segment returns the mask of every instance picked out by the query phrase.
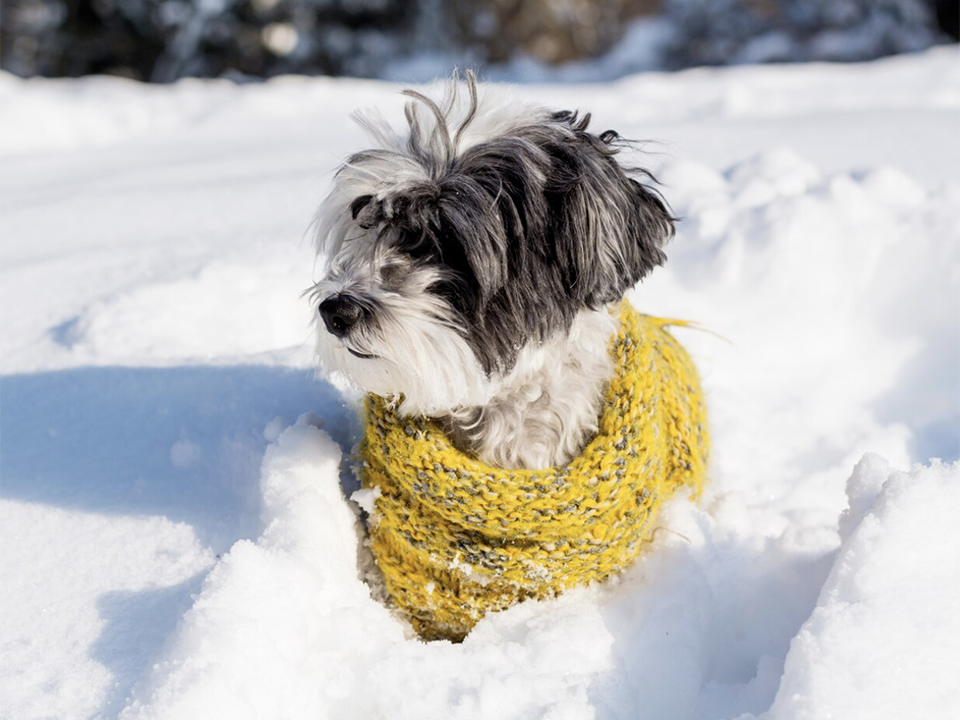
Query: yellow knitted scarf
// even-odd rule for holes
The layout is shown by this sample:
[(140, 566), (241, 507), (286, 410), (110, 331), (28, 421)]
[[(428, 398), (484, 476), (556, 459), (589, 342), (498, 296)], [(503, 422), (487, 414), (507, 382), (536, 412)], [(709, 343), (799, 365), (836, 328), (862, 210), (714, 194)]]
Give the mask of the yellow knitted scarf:
[(375, 509), (370, 518), (371, 546), (391, 598), (423, 638), (461, 640), (484, 614), (506, 608), (524, 599), (550, 597), (570, 587), (601, 580), (629, 565), (650, 538), (659, 506), (681, 486), (689, 486), (696, 497), (704, 483), (709, 443), (705, 408), (695, 369), (687, 353), (664, 328), (677, 322), (640, 315), (624, 300), (620, 310), (620, 328), (611, 345), (617, 371), (608, 388), (597, 435), (567, 466), (542, 470), (507, 470), (490, 466), (454, 448), (437, 423), (425, 418), (400, 418), (381, 397), (368, 397), (366, 434), (361, 447), (363, 487), (375, 490)]

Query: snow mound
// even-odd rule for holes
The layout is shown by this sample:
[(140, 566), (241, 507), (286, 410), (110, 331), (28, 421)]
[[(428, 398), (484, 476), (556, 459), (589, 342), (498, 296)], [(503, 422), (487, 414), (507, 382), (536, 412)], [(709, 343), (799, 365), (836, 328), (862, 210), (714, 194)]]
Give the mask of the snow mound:
[[(733, 537), (746, 532), (745, 517), (727, 506), (710, 515), (680, 502), (671, 505), (671, 533), (662, 535), (651, 555), (611, 585), (575, 590), (553, 601), (529, 602), (482, 620), (462, 645), (423, 642), (376, 600), (358, 574), (357, 521), (338, 486), (340, 448), (304, 419), (281, 434), (264, 458), (261, 483), (265, 530), (256, 543), (240, 541), (217, 563), (160, 662), (121, 718), (263, 717), (334, 718), (555, 718), (632, 717), (644, 711), (661, 718), (729, 717), (770, 708), (767, 718), (880, 717), (893, 706), (916, 711), (917, 699), (903, 694), (901, 681), (930, 689), (922, 717), (934, 718), (946, 702), (958, 702), (950, 661), (956, 651), (960, 620), (942, 624), (951, 614), (951, 595), (941, 592), (941, 569), (960, 564), (960, 540), (947, 538), (955, 503), (960, 501), (960, 465), (934, 464), (896, 473), (880, 456), (865, 455), (847, 484), (849, 504), (841, 519), (840, 550), (820, 555), (800, 553), (778, 538), (751, 553)], [(892, 667), (900, 667), (897, 684), (884, 682)]]
[(255, 266), (214, 262), (206, 265), (193, 275), (175, 280), (147, 282), (122, 294), (94, 303), (66, 324), (58, 337), (76, 362), (95, 364), (135, 364), (145, 356), (166, 364), (250, 356), (283, 348), (293, 348), (310, 343), (309, 315), (297, 293), (291, 291), (290, 277), (296, 273), (287, 261), (261, 263)]
[(777, 696), (767, 718), (847, 718), (851, 720), (890, 717), (949, 718), (960, 705), (960, 689), (956, 682), (956, 658), (960, 656), (960, 629), (955, 595), (943, 570), (960, 567), (960, 536), (954, 533), (956, 508), (960, 505), (960, 465), (937, 462), (905, 472), (893, 471), (883, 458), (870, 454), (861, 460), (848, 484), (849, 510), (840, 521), (842, 543), (814, 610), (792, 642)]
[(239, 541), (209, 575), (192, 609), (186, 614), (168, 652), (121, 718), (274, 717), (313, 718), (518, 718), (540, 716), (575, 718), (590, 716), (587, 688), (596, 673), (608, 668), (611, 640), (591, 591), (574, 592), (544, 608), (530, 604), (489, 619), (462, 645), (422, 643), (375, 599), (358, 575), (356, 518), (343, 497), (339, 483), (340, 448), (305, 418), (284, 432), (265, 454), (261, 483), (264, 531), (256, 543)]

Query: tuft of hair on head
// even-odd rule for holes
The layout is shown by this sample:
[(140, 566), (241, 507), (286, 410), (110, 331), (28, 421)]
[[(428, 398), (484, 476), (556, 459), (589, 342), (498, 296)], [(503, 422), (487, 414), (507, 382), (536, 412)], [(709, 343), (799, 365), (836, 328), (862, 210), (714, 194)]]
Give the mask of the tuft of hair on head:
[[(456, 156), (461, 138), (476, 115), (478, 107), (478, 87), (475, 73), (471, 70), (465, 71), (465, 78), (461, 78), (459, 71), (455, 70), (447, 85), (442, 109), (434, 100), (420, 92), (409, 88), (402, 90), (401, 94), (413, 99), (405, 105), (405, 115), (409, 128), (408, 151), (424, 165), (435, 180), (449, 168)], [(463, 88), (469, 94), (468, 104), (462, 109), (463, 117), (457, 119), (454, 114), (461, 109), (459, 101)], [(425, 107), (433, 126), (424, 123), (422, 112)]]

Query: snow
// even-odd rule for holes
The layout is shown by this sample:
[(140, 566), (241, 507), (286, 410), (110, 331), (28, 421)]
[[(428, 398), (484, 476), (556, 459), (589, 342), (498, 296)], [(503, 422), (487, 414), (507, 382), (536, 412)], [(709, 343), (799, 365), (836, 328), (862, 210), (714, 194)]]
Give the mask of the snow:
[(310, 309), (300, 296), (316, 273), (304, 232), (337, 162), (363, 141), (346, 116), (358, 105), (398, 110), (397, 86), (371, 81), (283, 78), (257, 85), (187, 81), (159, 88), (104, 77), (70, 81), (0, 79), (0, 309), (0, 718), (601, 718), (744, 720), (791, 718), (950, 718), (959, 715), (960, 541), (950, 532), (960, 495), (960, 198), (959, 163), (960, 64), (953, 48), (859, 65), (738, 68), (634, 76), (611, 84), (524, 87), (523, 94), (554, 106), (591, 108), (599, 127), (654, 140), (644, 161), (657, 172), (681, 224), (666, 266), (630, 294), (642, 311), (696, 320), (702, 330), (677, 330), (697, 360), (708, 396), (714, 443), (710, 488), (698, 505), (679, 500), (669, 505), (651, 551), (618, 579), (546, 602), (524, 604), (483, 620), (462, 645), (421, 642), (374, 597), (360, 536), (348, 457), (359, 433), (354, 393), (314, 377)]
[(792, 642), (782, 683), (770, 713), (771, 717), (809, 718), (944, 717), (960, 705), (960, 690), (955, 681), (955, 659), (960, 651), (960, 636), (939, 621), (957, 613), (957, 597), (944, 583), (960, 561), (960, 539), (952, 535), (952, 509), (960, 500), (960, 490), (956, 470), (935, 462), (928, 468), (915, 468), (909, 473), (892, 471), (888, 463), (877, 455), (867, 455), (858, 463), (847, 489), (851, 509), (840, 521), (841, 546), (813, 612)]

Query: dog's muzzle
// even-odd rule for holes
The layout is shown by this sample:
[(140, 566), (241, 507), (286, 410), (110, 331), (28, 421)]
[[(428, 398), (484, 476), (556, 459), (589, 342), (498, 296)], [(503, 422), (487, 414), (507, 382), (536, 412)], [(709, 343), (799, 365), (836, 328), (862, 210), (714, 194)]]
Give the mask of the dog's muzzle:
[(319, 311), (328, 332), (339, 338), (343, 337), (349, 333), (352, 327), (356, 325), (363, 317), (364, 313), (363, 308), (353, 299), (345, 295), (334, 295), (323, 300), (319, 306)]

